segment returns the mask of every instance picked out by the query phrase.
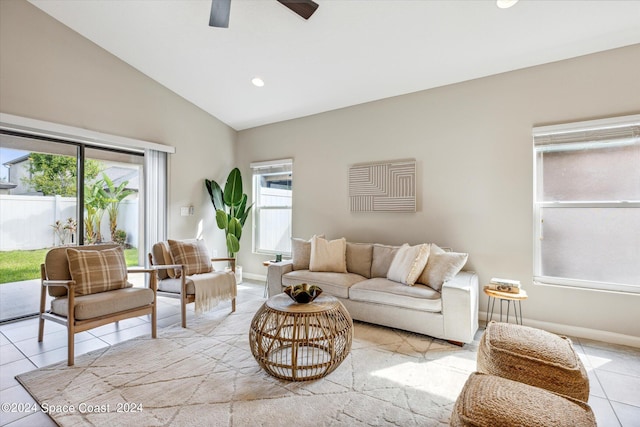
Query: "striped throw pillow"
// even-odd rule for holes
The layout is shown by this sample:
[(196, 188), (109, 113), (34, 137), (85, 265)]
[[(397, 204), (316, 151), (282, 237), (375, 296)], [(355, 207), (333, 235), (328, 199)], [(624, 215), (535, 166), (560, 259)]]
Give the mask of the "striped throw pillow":
[(213, 268), (209, 254), (204, 240), (188, 241), (184, 241), (168, 240), (170, 251), (175, 263), (183, 265), (185, 275), (189, 275), (212, 272)]
[(128, 286), (127, 279), (127, 268), (122, 247), (101, 250), (78, 250), (70, 248), (66, 249), (71, 277), (76, 283), (75, 295), (80, 296), (124, 288)]

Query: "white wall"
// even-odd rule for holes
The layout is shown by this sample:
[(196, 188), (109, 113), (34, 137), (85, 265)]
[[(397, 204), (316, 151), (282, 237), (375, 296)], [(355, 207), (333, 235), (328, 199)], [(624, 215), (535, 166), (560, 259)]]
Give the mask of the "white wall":
[[(23, 0), (3, 1), (0, 6), (0, 112), (175, 146), (176, 153), (170, 156), (169, 213), (169, 236), (173, 238), (195, 237), (201, 231), (212, 249), (225, 254), (224, 234), (215, 227), (213, 214), (204, 184), (204, 178), (224, 179), (234, 164), (234, 143), (236, 131), (159, 84)], [(180, 217), (180, 206), (195, 206), (195, 216)]]
[[(309, 238), (313, 233), (325, 233), (330, 238), (345, 236), (350, 241), (381, 242), (393, 244), (432, 242), (470, 253), (468, 268), (477, 271), (483, 284), (494, 276), (522, 280), (530, 299), (523, 304), (524, 317), (531, 323), (548, 322), (568, 325), (567, 331), (585, 328), (640, 337), (640, 296), (633, 296), (532, 285), (533, 263), (532, 210), (533, 186), (533, 156), (531, 130), (534, 126), (638, 113), (640, 108), (640, 44), (629, 47), (475, 80), (239, 132), (237, 158), (244, 175), (249, 176), (249, 162), (281, 158), (294, 158), (293, 236)], [(349, 165), (361, 162), (413, 158), (417, 159), (418, 212), (409, 214), (351, 213), (348, 209), (347, 174)], [(246, 272), (265, 274), (261, 262), (269, 257), (250, 254), (250, 245), (244, 239), (239, 259)], [(486, 297), (482, 296), (480, 310), (486, 310)]]

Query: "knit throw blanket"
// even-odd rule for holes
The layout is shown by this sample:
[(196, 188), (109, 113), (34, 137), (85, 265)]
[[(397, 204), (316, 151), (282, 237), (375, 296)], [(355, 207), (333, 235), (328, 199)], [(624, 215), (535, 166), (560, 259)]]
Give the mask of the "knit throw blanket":
[(212, 272), (187, 277), (193, 281), (195, 289), (195, 313), (200, 314), (206, 311), (213, 309), (221, 300), (225, 300), (235, 298), (237, 294), (237, 288), (234, 274), (225, 272)]

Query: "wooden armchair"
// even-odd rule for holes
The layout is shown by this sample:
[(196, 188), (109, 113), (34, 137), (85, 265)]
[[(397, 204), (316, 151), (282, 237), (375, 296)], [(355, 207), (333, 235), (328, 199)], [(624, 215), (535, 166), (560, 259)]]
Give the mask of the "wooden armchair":
[[(44, 262), (41, 266), (41, 291), (38, 342), (42, 342), (44, 333), (44, 320), (50, 320), (66, 326), (68, 333), (68, 366), (74, 365), (74, 334), (120, 320), (151, 314), (151, 336), (156, 339), (156, 275), (153, 269), (127, 269), (122, 248), (117, 245), (94, 245), (92, 246), (62, 247), (53, 248), (46, 254)], [(135, 288), (127, 281), (128, 273), (146, 273), (150, 275), (149, 288)], [(47, 290), (53, 298), (50, 310), (45, 312), (46, 296)]]
[[(235, 279), (235, 258), (210, 258), (203, 240), (169, 240), (153, 244), (152, 252), (148, 254), (150, 266), (157, 271), (158, 295), (167, 297), (180, 299), (181, 305), (181, 326), (186, 329), (186, 305), (194, 302), (196, 313), (209, 309), (216, 305), (219, 300), (226, 299), (231, 299), (231, 312), (235, 312), (236, 307), (237, 285)], [(211, 262), (229, 262), (232, 272), (214, 271)]]

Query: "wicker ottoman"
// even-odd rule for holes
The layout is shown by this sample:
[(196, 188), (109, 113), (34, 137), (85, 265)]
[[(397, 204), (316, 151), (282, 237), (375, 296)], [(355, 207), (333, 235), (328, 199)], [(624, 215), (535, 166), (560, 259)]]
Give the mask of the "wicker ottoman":
[(475, 372), (469, 377), (454, 406), (450, 421), (450, 426), (499, 427), (510, 427), (514, 426), (533, 427), (548, 426), (565, 427), (579, 427), (596, 426), (595, 417), (590, 407), (585, 403), (569, 397), (556, 394), (540, 388), (499, 377)]
[(477, 371), (484, 373), (494, 375), (542, 388), (586, 402), (589, 396), (589, 381), (584, 366), (573, 348), (571, 341), (567, 338), (534, 328), (518, 325), (502, 323), (490, 322), (487, 327), (481, 339), (477, 357)]

